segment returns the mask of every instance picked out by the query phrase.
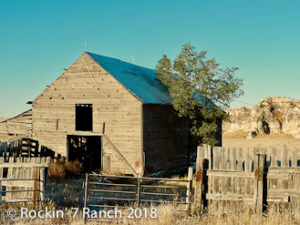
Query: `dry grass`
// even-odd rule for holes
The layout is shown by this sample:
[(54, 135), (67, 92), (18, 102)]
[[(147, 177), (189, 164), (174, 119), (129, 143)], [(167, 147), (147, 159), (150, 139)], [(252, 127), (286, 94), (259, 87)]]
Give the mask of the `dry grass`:
[[(295, 139), (297, 140), (293, 135), (284, 133), (274, 133), (270, 134), (260, 134), (252, 138), (255, 139), (273, 139), (277, 138), (286, 139)], [(248, 135), (248, 133), (241, 130), (238, 131), (229, 133), (223, 133), (222, 138), (226, 140), (227, 139), (246, 139), (246, 138)]]
[(83, 170), (83, 164), (77, 160), (75, 161), (69, 162), (71, 161), (65, 161), (67, 162), (61, 161), (55, 162), (51, 161), (50, 164), (48, 171), (48, 177), (51, 178), (64, 178), (67, 176), (77, 175), (81, 173)]
[(66, 171), (69, 174), (75, 174), (73, 175), (80, 174), (83, 170), (83, 164), (77, 160), (76, 160), (72, 162), (67, 161), (64, 165), (65, 165)]
[(65, 178), (66, 176), (66, 171), (65, 167), (62, 163), (58, 162), (53, 162), (51, 159), (50, 165), (48, 169), (48, 177), (51, 178)]
[(244, 138), (231, 136), (227, 134), (224, 134), (223, 137), (222, 143), (223, 147), (259, 147), (270, 148), (272, 147), (281, 148), (282, 144), (287, 145), (288, 149), (292, 149), (294, 147), (300, 149), (300, 139), (296, 138), (289, 134), (279, 133), (274, 133), (276, 134), (264, 135), (258, 135), (257, 137), (250, 139), (246, 139)]
[[(249, 225), (255, 224), (268, 225), (277, 225), (300, 224), (300, 220), (294, 218), (288, 213), (282, 213), (280, 214), (273, 211), (266, 215), (262, 216), (250, 213), (251, 212), (241, 212), (237, 211), (233, 214), (227, 215), (210, 215), (210, 214), (199, 216), (189, 216), (184, 213), (180, 213), (176, 210), (176, 206), (170, 205), (162, 205), (157, 207), (157, 211), (158, 213), (157, 218), (153, 219), (149, 217), (145, 218), (135, 219), (122, 218), (122, 220), (115, 219), (110, 222), (104, 222), (100, 224), (129, 224), (136, 225), (140, 224), (151, 225), (204, 225), (212, 224), (217, 225), (240, 225), (244, 224)], [(68, 211), (64, 218), (56, 219), (24, 219), (16, 218), (12, 220), (8, 218), (4, 218), (6, 224), (13, 224), (18, 225), (22, 224), (26, 225), (51, 224), (69, 224), (76, 225), (83, 224), (83, 219), (79, 214), (76, 218), (72, 218), (72, 212)], [(86, 224), (99, 224), (101, 223), (91, 220)]]
[(238, 131), (229, 133), (223, 133), (223, 139), (226, 138), (237, 138), (246, 139), (246, 138), (248, 134), (248, 133), (241, 130)]
[(276, 139), (280, 138), (285, 139), (293, 139), (297, 140), (296, 139), (293, 135), (289, 134), (281, 133), (274, 133), (272, 134), (267, 134), (269, 135), (263, 134), (265, 135), (259, 135), (254, 138), (259, 139)]

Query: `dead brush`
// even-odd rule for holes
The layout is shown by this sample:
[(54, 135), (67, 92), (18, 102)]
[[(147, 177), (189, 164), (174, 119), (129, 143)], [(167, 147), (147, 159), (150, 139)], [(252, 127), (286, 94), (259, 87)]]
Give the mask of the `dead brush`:
[(66, 169), (63, 163), (59, 162), (55, 162), (52, 160), (51, 159), (50, 165), (48, 169), (48, 177), (51, 178), (65, 178), (66, 176)]
[(66, 178), (67, 176), (71, 176), (81, 174), (79, 173), (83, 172), (83, 164), (77, 160), (73, 161), (60, 161), (54, 162), (52, 159), (48, 170), (48, 177), (51, 178)]
[(67, 174), (72, 175), (77, 175), (81, 173), (82, 171), (83, 173), (83, 164), (78, 160), (77, 160), (70, 162), (71, 161), (66, 161), (64, 165), (65, 165), (65, 167)]

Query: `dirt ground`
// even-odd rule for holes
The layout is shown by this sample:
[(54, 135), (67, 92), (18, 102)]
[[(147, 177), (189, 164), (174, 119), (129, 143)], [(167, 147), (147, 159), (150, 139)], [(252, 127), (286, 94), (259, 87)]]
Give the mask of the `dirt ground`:
[(233, 133), (227, 133), (223, 134), (223, 146), (226, 147), (259, 147), (270, 148), (275, 147), (280, 148), (284, 145), (287, 145), (288, 149), (297, 148), (300, 152), (300, 139), (295, 138), (291, 135), (287, 134), (282, 134), (284, 133), (279, 134), (261, 135), (251, 139), (246, 139), (247, 135), (243, 132), (237, 132)]

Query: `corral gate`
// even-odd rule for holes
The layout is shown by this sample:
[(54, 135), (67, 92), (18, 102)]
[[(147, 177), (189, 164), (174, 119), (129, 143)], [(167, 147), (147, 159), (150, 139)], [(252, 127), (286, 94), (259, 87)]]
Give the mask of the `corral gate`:
[(90, 174), (86, 174), (84, 186), (85, 190), (84, 203), (84, 207), (95, 209), (108, 209), (116, 207), (119, 209), (127, 209), (130, 207), (147, 207), (164, 203), (177, 204), (179, 211), (189, 211), (190, 207), (191, 199), (193, 169), (190, 166), (189, 170), (188, 179), (174, 179), (166, 178), (144, 177), (121, 176)]

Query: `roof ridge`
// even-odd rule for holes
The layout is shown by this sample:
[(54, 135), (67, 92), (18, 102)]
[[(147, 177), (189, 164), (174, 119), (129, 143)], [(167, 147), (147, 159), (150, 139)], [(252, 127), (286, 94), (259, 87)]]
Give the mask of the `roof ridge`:
[(84, 51), (85, 53), (89, 55), (91, 54), (96, 55), (102, 57), (110, 58), (111, 59), (121, 61), (119, 62), (130, 64), (130, 65), (146, 69), (154, 71), (156, 70), (148, 67), (147, 67), (136, 64), (122, 60), (121, 59), (108, 56), (102, 55), (100, 54), (87, 51)]
[(165, 104), (170, 105), (171, 101), (167, 87), (162, 84), (157, 78), (157, 75), (154, 69), (147, 68), (142, 66), (130, 63), (119, 59), (101, 55), (94, 53), (88, 52), (84, 52), (116, 79), (133, 94), (137, 96), (144, 104)]

